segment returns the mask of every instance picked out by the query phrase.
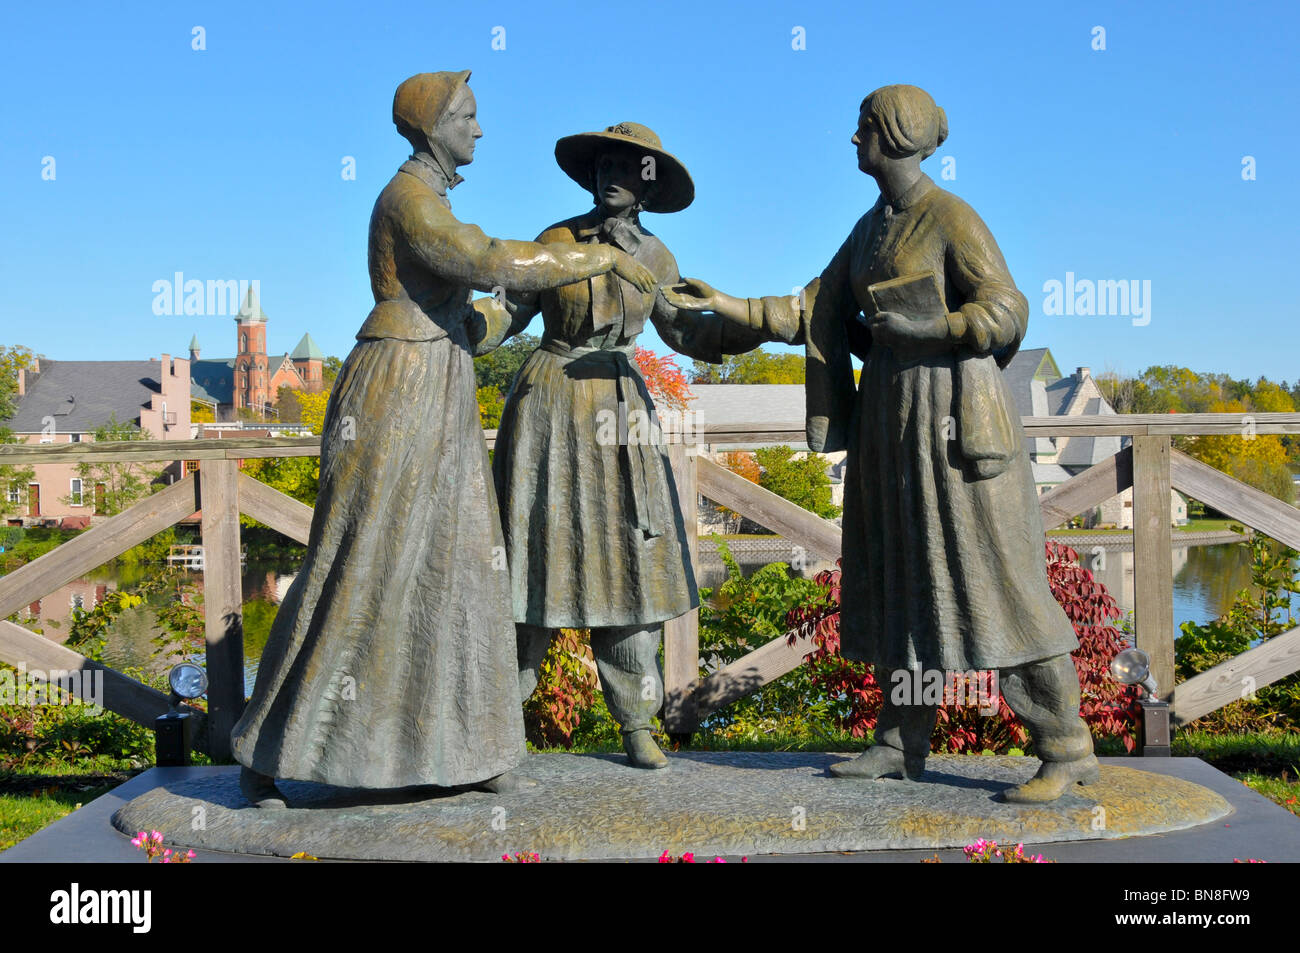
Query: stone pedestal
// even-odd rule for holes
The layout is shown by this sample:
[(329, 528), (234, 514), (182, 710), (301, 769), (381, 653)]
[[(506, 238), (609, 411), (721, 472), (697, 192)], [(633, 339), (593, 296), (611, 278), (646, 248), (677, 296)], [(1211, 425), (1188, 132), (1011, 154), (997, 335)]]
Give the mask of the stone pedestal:
[(961, 847), (980, 838), (1014, 844), (1124, 838), (1180, 830), (1212, 822), (1233, 810), (1221, 795), (1187, 780), (1103, 764), (1099, 784), (1077, 788), (1050, 805), (1003, 804), (1000, 793), (1034, 775), (1039, 761), (1021, 757), (931, 756), (922, 781), (834, 779), (825, 769), (845, 754), (683, 752), (672, 755), (668, 771), (633, 770), (621, 755), (531, 755), (523, 769), (539, 786), (519, 794), (447, 793), (415, 789), (398, 792), (364, 792), (289, 781), (279, 783), (291, 807), (272, 812), (247, 807), (238, 790), (238, 768), (157, 788), (121, 807), (112, 820), (119, 831), (160, 830), (172, 846), (287, 857), (301, 851), (322, 859), (429, 861), (498, 861), (503, 854), (534, 850), (545, 860), (632, 859), (693, 852), (701, 859), (750, 855)]

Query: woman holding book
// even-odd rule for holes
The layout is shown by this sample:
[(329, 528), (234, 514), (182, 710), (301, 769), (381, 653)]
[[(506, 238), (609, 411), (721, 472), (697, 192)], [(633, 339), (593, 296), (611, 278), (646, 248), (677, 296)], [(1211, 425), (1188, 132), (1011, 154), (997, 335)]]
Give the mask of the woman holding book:
[[(906, 696), (911, 679), (892, 677), (897, 670), (999, 670), (1002, 695), (1030, 730), (1043, 765), (1036, 777), (1005, 795), (1015, 801), (1052, 801), (1074, 782), (1096, 780), (1098, 770), (1089, 730), (1079, 716), (1080, 689), (1069, 653), (1078, 646), (1073, 628), (1051, 594), (1046, 577), (1041, 518), (1018, 417), (1000, 370), (1015, 354), (1026, 330), (1028, 309), (987, 226), (965, 202), (936, 185), (919, 167), (947, 137), (947, 117), (926, 92), (914, 86), (887, 86), (862, 101), (854, 142), (860, 170), (874, 178), (881, 192), (824, 270), (797, 298), (735, 299), (693, 279), (664, 295), (673, 306), (703, 311), (702, 318), (770, 339), (807, 346), (807, 430), (811, 450), (847, 449), (841, 597), (842, 654), (872, 663), (885, 696), (872, 749), (831, 769), (839, 777), (920, 776), (938, 709)], [(865, 361), (855, 394), (850, 353)]]

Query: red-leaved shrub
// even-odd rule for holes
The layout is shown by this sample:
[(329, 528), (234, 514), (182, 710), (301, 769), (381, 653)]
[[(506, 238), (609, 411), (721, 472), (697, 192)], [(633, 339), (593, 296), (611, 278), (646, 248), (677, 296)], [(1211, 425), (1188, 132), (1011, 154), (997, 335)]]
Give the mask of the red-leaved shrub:
[[(1081, 715), (1095, 736), (1118, 736), (1130, 752), (1136, 746), (1135, 733), (1139, 709), (1137, 687), (1121, 685), (1108, 675), (1109, 662), (1125, 647), (1121, 634), (1110, 623), (1122, 613), (1104, 586), (1079, 564), (1075, 550), (1050, 540), (1046, 544), (1047, 574), (1052, 593), (1073, 625), (1081, 645), (1072, 655), (1082, 688)], [(859, 738), (875, 726), (882, 699), (881, 689), (874, 679), (870, 666), (845, 660), (840, 654), (840, 573), (838, 569), (821, 572), (815, 579), (824, 589), (824, 598), (790, 611), (787, 622), (796, 632), (788, 637), (791, 645), (799, 638), (810, 639), (815, 648), (804, 663), (812, 669), (812, 680), (831, 701), (840, 728)], [(975, 694), (958, 672), (950, 675), (932, 739), (932, 750), (953, 752), (990, 750), (1001, 751), (1028, 743), (1029, 734), (1001, 696), (997, 697), (997, 716), (982, 716), (979, 708), (992, 708), (992, 699), (986, 705), (958, 704)]]

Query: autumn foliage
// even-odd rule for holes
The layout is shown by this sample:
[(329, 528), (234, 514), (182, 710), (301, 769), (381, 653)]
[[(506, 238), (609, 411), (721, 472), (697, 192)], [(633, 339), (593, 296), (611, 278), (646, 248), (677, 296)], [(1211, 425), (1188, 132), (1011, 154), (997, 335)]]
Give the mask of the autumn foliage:
[(648, 390), (658, 405), (670, 410), (684, 410), (688, 402), (694, 399), (684, 375), (678, 366), (674, 355), (660, 356), (649, 350), (639, 346), (635, 348), (634, 359), (646, 383)]
[[(1122, 636), (1111, 623), (1122, 614), (1107, 589), (1079, 564), (1076, 551), (1050, 540), (1046, 545), (1048, 580), (1054, 596), (1075, 628), (1081, 645), (1072, 655), (1083, 693), (1080, 714), (1095, 736), (1119, 736), (1129, 751), (1133, 750), (1139, 708), (1136, 686), (1122, 686), (1109, 676), (1109, 662), (1125, 647)], [(841, 575), (839, 569), (820, 572), (816, 580), (825, 590), (822, 600), (792, 610), (787, 623), (797, 631), (788, 638), (792, 645), (798, 638), (810, 638), (816, 649), (804, 661), (812, 670), (812, 681), (835, 703), (838, 726), (859, 738), (875, 726), (883, 695), (868, 665), (848, 661), (840, 655), (839, 607)], [(1003, 751), (1029, 743), (1029, 734), (999, 694), (997, 701), (997, 717), (983, 717), (978, 706), (953, 702), (940, 707), (931, 750), (955, 752), (988, 750)], [(962, 684), (963, 676), (954, 673), (945, 689), (945, 699), (969, 699), (975, 693)]]

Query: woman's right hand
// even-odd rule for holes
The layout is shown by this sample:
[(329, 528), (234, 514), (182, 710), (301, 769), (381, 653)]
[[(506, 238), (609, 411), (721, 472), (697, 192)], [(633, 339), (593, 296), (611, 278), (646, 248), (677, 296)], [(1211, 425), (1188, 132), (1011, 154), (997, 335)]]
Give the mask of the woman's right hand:
[(659, 287), (659, 280), (650, 270), (633, 259), (630, 255), (618, 248), (614, 248), (614, 263), (612, 269), (615, 274), (628, 281), (644, 294), (651, 294)]
[(671, 287), (664, 287), (661, 292), (668, 303), (679, 310), (698, 311), (718, 311), (721, 296), (712, 286), (699, 279), (683, 278), (679, 284)]

